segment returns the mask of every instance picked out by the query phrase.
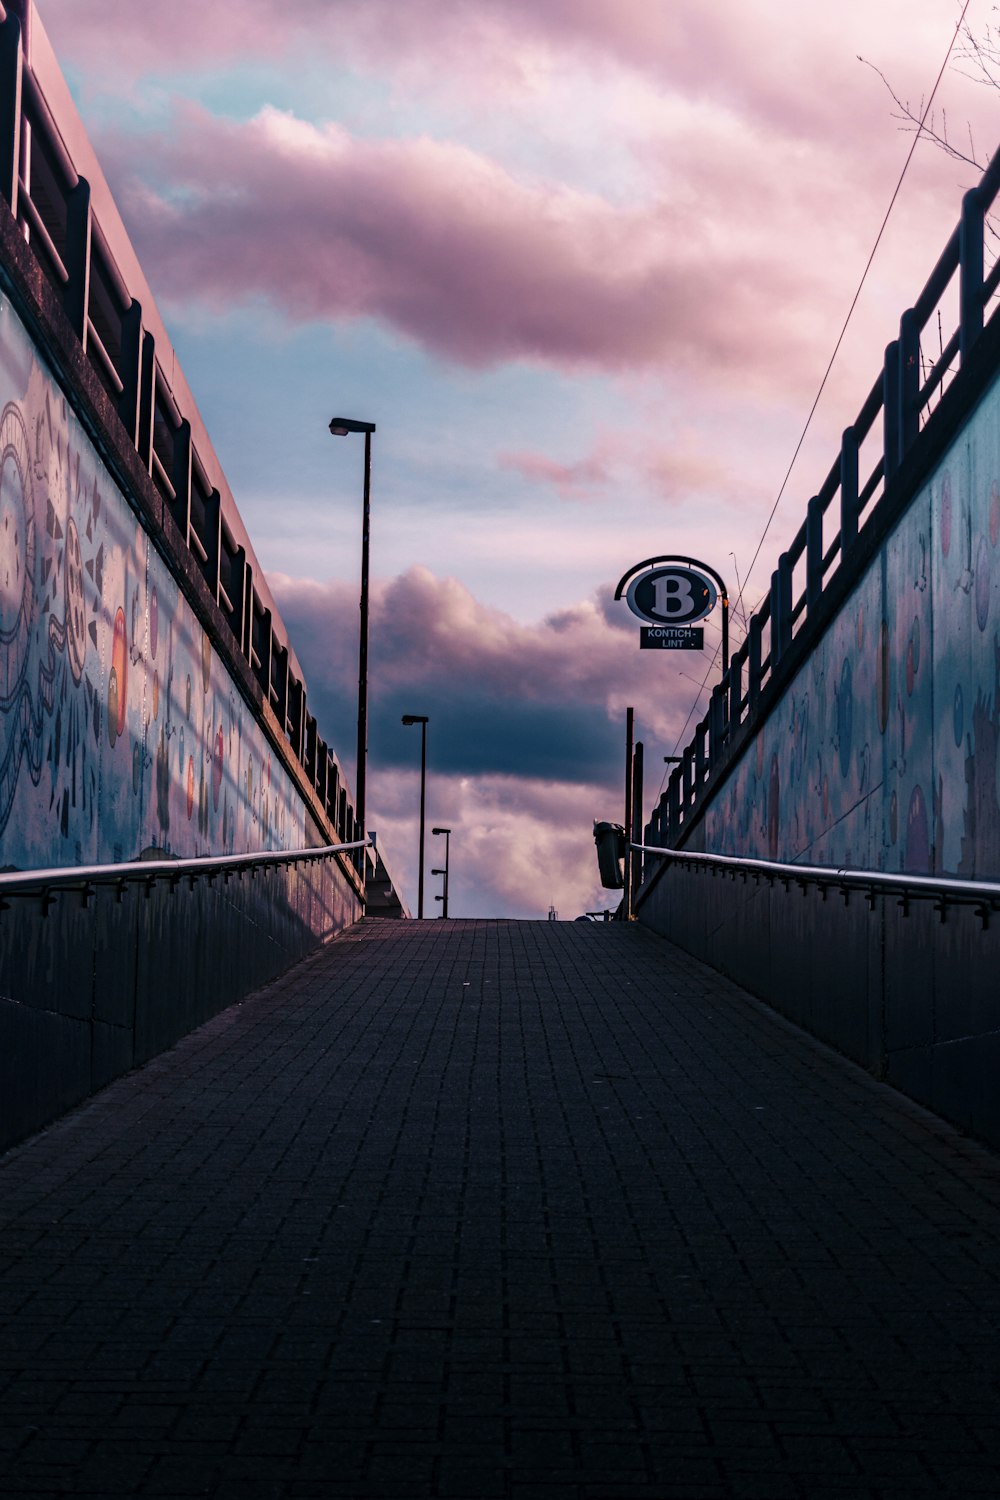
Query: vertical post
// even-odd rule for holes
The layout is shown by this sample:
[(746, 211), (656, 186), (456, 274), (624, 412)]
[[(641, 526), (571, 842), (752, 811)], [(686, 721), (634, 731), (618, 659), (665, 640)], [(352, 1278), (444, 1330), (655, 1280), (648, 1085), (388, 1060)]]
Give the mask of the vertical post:
[(898, 468), (900, 456), (899, 414), (900, 406), (899, 377), (899, 341), (894, 341), (885, 348), (883, 375), (883, 435), (884, 475), (886, 487)]
[[(420, 802), (419, 859), (418, 888), (418, 919), (423, 919), (424, 901), (425, 826), (426, 759), (426, 742), (427, 720), (425, 717), (421, 724), (421, 779)], [(364, 837), (363, 827), (359, 816), (359, 823)]]
[(670, 775), (667, 788), (667, 827), (668, 835), (673, 836), (678, 831), (680, 822), (680, 798), (682, 773), (679, 766)]
[[(630, 840), (636, 843), (641, 843), (643, 799), (643, 762), (644, 748), (642, 742), (636, 742), (634, 747), (632, 769), (632, 821), (629, 833)], [(630, 902), (630, 910), (634, 909), (634, 898), (642, 879), (644, 858), (639, 851), (633, 851), (633, 858), (631, 867), (632, 883), (632, 894)]]
[(68, 280), (64, 290), (64, 306), (73, 329), (85, 351), (87, 346), (87, 327), (89, 311), (89, 289), (91, 254), (90, 185), (82, 176), (66, 196), (66, 265)]
[(734, 735), (740, 724), (742, 708), (742, 660), (739, 652), (730, 662), (729, 673), (729, 717), (730, 739)]
[(779, 559), (778, 567), (772, 575), (771, 592), (771, 662), (772, 673), (791, 642), (791, 570), (787, 553), (783, 553)]
[(136, 445), (140, 459), (147, 472), (151, 472), (152, 460), (153, 415), (155, 382), (155, 342), (152, 334), (146, 330), (142, 335), (139, 372), (138, 423)]
[(727, 590), (723, 589), (721, 603), (722, 619), (721, 623), (722, 639), (722, 674), (725, 675), (729, 668), (729, 602)]
[(625, 831), (624, 882), (624, 919), (629, 922), (632, 917), (632, 870), (633, 856), (631, 847), (632, 835), (634, 782), (633, 775), (634, 749), (634, 708), (630, 706), (626, 708), (625, 805), (624, 827)]
[(10, 206), (12, 214), (16, 217), (17, 211), (22, 89), (22, 54), (20, 21), (9, 11), (0, 28), (0, 193)]
[(694, 770), (693, 787), (693, 800), (696, 800), (702, 784), (705, 778), (707, 761), (706, 744), (708, 721), (706, 718), (700, 722), (695, 731), (694, 740), (694, 753), (693, 766)]
[[(360, 616), (359, 673), (356, 793), (357, 812), (362, 838), (366, 837), (366, 776), (368, 745), (367, 712), (368, 678), (369, 585), (370, 521), (371, 443), (371, 431), (365, 429), (361, 583)], [(421, 824), (420, 916), (422, 916), (423, 848), (423, 821)], [(421, 820), (423, 820), (423, 794), (422, 790)]]
[(683, 752), (682, 765), (682, 779), (681, 784), (682, 796), (681, 803), (683, 811), (683, 821), (687, 821), (687, 815), (691, 804), (694, 772), (694, 753), (690, 743)]
[(175, 512), (178, 525), (184, 537), (185, 545), (190, 548), (191, 521), (192, 445), (190, 421), (184, 417), (173, 433), (171, 473), (170, 477), (175, 493)]
[(911, 308), (903, 313), (900, 321), (898, 394), (899, 406), (898, 425), (900, 462), (905, 457), (919, 433), (919, 398), (920, 388), (919, 333), (915, 311)]
[(840, 463), (840, 506), (841, 510), (840, 529), (842, 562), (846, 560), (854, 545), (858, 532), (859, 485), (859, 443), (853, 426), (846, 429), (842, 436)]
[(134, 298), (122, 318), (122, 363), (121, 374), (123, 389), (118, 399), (118, 413), (133, 446), (137, 446), (139, 429), (139, 407), (141, 380), (142, 346), (141, 305)]
[(761, 682), (762, 642), (762, 622), (759, 614), (753, 614), (750, 622), (748, 652), (748, 709), (751, 714), (755, 711), (759, 699)]
[(823, 586), (823, 507), (819, 496), (813, 496), (807, 505), (806, 536), (806, 586), (807, 616), (811, 617), (822, 596)]
[(448, 918), (449, 885), (450, 871), (450, 830), (445, 830), (446, 846), (445, 867), (443, 896), (443, 908), (442, 915), (444, 919)]
[(722, 752), (725, 738), (725, 710), (729, 682), (723, 682), (716, 685), (711, 694), (709, 708), (709, 771), (716, 765)]
[(984, 251), (983, 247), (984, 217), (978, 190), (973, 188), (963, 196), (959, 235), (960, 287), (960, 319), (959, 330), (961, 363), (963, 368), (967, 355), (983, 330), (983, 277)]

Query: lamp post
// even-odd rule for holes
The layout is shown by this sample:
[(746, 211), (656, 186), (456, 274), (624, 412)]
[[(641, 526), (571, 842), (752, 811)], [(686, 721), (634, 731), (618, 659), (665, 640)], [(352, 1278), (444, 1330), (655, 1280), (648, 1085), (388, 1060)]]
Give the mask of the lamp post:
[(404, 714), (401, 720), (402, 724), (408, 726), (419, 723), (421, 727), (421, 779), (420, 802), (419, 859), (418, 888), (418, 919), (423, 919), (424, 891), (424, 862), (425, 816), (426, 764), (426, 735), (428, 716)]
[(356, 813), (362, 839), (366, 837), (366, 776), (368, 741), (367, 726), (369, 602), (370, 496), (371, 458), (371, 435), (376, 429), (376, 424), (334, 416), (328, 425), (332, 435), (343, 436), (353, 433), (363, 433), (365, 437), (360, 613), (359, 674), (357, 734)]
[(450, 828), (442, 827), (433, 827), (432, 835), (437, 836), (444, 835), (446, 841), (445, 846), (446, 852), (443, 870), (433, 870), (431, 874), (440, 874), (444, 876), (443, 887), (443, 894), (434, 898), (443, 902), (442, 918), (447, 920), (448, 914), (449, 875), (450, 851)]

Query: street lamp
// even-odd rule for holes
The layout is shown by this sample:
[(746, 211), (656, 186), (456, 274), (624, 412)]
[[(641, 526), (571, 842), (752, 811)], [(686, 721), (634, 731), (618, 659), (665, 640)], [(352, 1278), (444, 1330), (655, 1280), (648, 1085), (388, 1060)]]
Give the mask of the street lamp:
[(426, 735), (428, 716), (404, 714), (401, 720), (402, 724), (408, 726), (419, 723), (421, 727), (421, 773), (418, 894), (418, 919), (423, 919), (424, 877), (425, 804), (426, 774)]
[(434, 898), (443, 902), (442, 918), (447, 919), (448, 913), (449, 869), (450, 853), (450, 828), (440, 827), (434, 827), (431, 834), (435, 836), (444, 835), (446, 841), (445, 846), (446, 850), (444, 868), (443, 870), (433, 870), (431, 874), (440, 874), (444, 876), (443, 894)]
[(362, 839), (366, 837), (366, 775), (368, 740), (367, 728), (369, 585), (371, 435), (376, 429), (375, 424), (335, 416), (329, 423), (329, 431), (336, 436), (343, 436), (353, 433), (363, 433), (365, 438), (360, 614), (359, 672), (357, 736), (356, 813)]

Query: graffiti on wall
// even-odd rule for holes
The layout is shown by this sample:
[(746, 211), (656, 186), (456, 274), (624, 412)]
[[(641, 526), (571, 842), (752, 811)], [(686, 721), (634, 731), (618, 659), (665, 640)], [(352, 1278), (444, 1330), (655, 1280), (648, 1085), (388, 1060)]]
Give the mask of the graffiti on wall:
[(834, 623), (705, 813), (704, 846), (719, 852), (809, 863), (1000, 879), (1000, 388), (978, 408), (954, 449), (914, 501)]
[(150, 850), (183, 856), (300, 847), (308, 841), (303, 802), (145, 530), (110, 477), (9, 304), (0, 301), (0, 867), (21, 869), (133, 859)]

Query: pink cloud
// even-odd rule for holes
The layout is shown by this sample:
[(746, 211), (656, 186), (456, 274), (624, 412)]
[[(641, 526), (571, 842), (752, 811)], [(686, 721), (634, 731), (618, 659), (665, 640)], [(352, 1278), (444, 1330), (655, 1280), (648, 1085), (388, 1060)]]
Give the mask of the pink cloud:
[(578, 498), (581, 494), (585, 496), (608, 481), (609, 475), (606, 465), (594, 457), (570, 463), (560, 463), (543, 455), (526, 452), (513, 452), (499, 454), (499, 463), (502, 468), (514, 471), (529, 481), (549, 484), (564, 498)]
[[(626, 207), (563, 186), (519, 180), (494, 162), (463, 147), (422, 139), (373, 143), (352, 138), (337, 126), (316, 127), (269, 108), (245, 125), (221, 120), (189, 106), (179, 113), (173, 136), (144, 140), (142, 162), (159, 186), (126, 181), (120, 196), (155, 291), (190, 303), (193, 297), (219, 308), (262, 297), (295, 321), (378, 318), (436, 354), (473, 368), (521, 358), (563, 366), (614, 369), (700, 365), (716, 376), (740, 372), (742, 380), (792, 379), (809, 353), (814, 318), (801, 312), (822, 294), (823, 276), (807, 255), (776, 267), (774, 243), (758, 231), (720, 237), (710, 217), (699, 220), (664, 199)], [(132, 140), (118, 142), (114, 154), (126, 163), (135, 155)]]
[[(616, 897), (600, 889), (591, 828), (595, 819), (621, 820), (624, 708), (634, 704), (647, 752), (646, 815), (658, 794), (662, 771), (661, 750), (672, 750), (695, 689), (658, 656), (639, 651), (635, 633), (613, 617), (627, 612), (602, 596), (528, 626), (482, 604), (462, 585), (415, 566), (395, 579), (377, 581), (372, 600), (369, 796), (370, 818), (414, 909), (420, 743), (399, 726), (399, 712), (428, 712), (428, 819), (452, 827), (455, 915), (543, 915), (551, 903), (566, 917), (616, 904)], [(355, 587), (270, 575), (271, 584), (306, 674), (310, 705), (326, 735), (352, 740), (356, 683), (357, 597)], [(499, 755), (492, 737), (500, 730), (508, 735)], [(592, 728), (594, 747), (577, 743)], [(428, 877), (428, 907), (437, 884)], [(555, 743), (539, 745), (539, 730)]]
[(473, 5), (440, 0), (361, 0), (333, 5), (327, 0), (285, 0), (278, 18), (270, 0), (232, 0), (207, 6), (200, 0), (177, 0), (170, 6), (137, 6), (133, 0), (100, 0), (100, 25), (80, 0), (44, 0), (43, 18), (60, 55), (121, 86), (122, 74), (213, 67), (246, 59), (272, 60), (304, 46), (385, 71), (395, 66), (422, 72), (438, 89), (459, 86), (481, 96), (484, 88), (531, 90), (531, 53), (538, 52), (561, 65), (622, 69), (723, 102), (740, 112), (781, 122), (799, 136), (851, 129), (852, 114), (845, 97), (871, 84), (859, 84), (854, 55), (861, 48), (883, 60), (898, 57), (900, 29), (906, 27), (908, 61), (921, 59), (917, 93), (939, 61), (950, 19), (932, 8), (921, 14), (904, 0), (886, 0), (878, 7), (856, 3), (830, 10), (818, 8), (797, 15), (793, 28), (774, 0), (748, 0), (738, 7), (711, 7), (698, 0), (678, 0), (666, 8), (635, 0), (482, 0)]
[[(453, 578), (438, 578), (424, 567), (414, 566), (396, 578), (373, 583), (371, 603), (372, 676), (380, 695), (433, 693), (443, 700), (485, 695), (499, 703), (572, 703), (614, 719), (627, 703), (642, 705), (651, 731), (667, 739), (685, 719), (691, 696), (687, 685), (672, 676), (658, 655), (638, 651), (637, 634), (626, 640), (614, 620), (614, 609), (627, 621), (626, 605), (588, 599), (529, 626), (477, 600), (470, 590)], [(324, 584), (271, 573), (269, 582), (305, 671), (311, 692), (330, 690), (348, 693), (357, 679), (356, 641), (357, 599), (355, 586), (343, 583)]]

